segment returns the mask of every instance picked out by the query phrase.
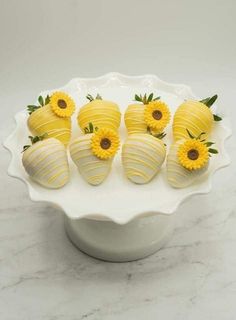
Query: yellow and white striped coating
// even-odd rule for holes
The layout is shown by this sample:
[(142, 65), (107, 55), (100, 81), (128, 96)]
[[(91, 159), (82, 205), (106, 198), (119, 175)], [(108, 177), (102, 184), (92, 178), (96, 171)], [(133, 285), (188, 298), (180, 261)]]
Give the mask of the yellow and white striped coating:
[(78, 168), (79, 171), (82, 176), (89, 184), (94, 185), (98, 185), (102, 183), (106, 178), (109, 174), (111, 167), (113, 158), (105, 160), (100, 159), (93, 154), (91, 148), (91, 138), (93, 134), (86, 134), (86, 135), (76, 138), (69, 146), (71, 158)]
[(168, 181), (172, 187), (179, 188), (184, 188), (190, 185), (199, 177), (205, 172), (207, 171), (208, 165), (208, 164), (204, 167), (202, 169), (196, 170), (189, 170), (183, 167), (180, 163), (177, 155), (178, 149), (180, 145), (185, 140), (179, 140), (170, 147), (169, 153), (167, 157), (167, 177)]
[(145, 184), (149, 182), (156, 175), (160, 169), (165, 159), (166, 153), (166, 149), (163, 142), (159, 139), (152, 136), (148, 134), (136, 133), (138, 134), (131, 134), (127, 139), (123, 146), (122, 151), (122, 161), (125, 173), (129, 180), (135, 183), (140, 184)]
[(56, 115), (51, 109), (51, 105), (47, 105), (38, 109), (32, 113), (29, 117), (27, 122), (30, 132), (34, 135), (44, 135), (46, 132), (49, 138), (55, 138), (61, 141), (65, 146), (69, 143), (71, 136), (71, 118), (61, 118)]
[(185, 102), (180, 105), (175, 113), (173, 123), (173, 130), (174, 140), (177, 141), (177, 140), (189, 138), (189, 136), (186, 129), (188, 129), (195, 137), (204, 132), (206, 133), (205, 137), (209, 135), (209, 134), (212, 129), (214, 121), (213, 115), (210, 109), (204, 104), (200, 102), (191, 100)]
[(54, 138), (51, 138), (38, 142), (34, 144), (23, 153), (22, 163), (26, 171), (32, 179), (41, 185), (48, 188), (56, 189), (61, 187), (65, 185), (69, 180), (69, 169), (66, 150), (64, 145), (61, 142)]
[(102, 128), (103, 127), (109, 128), (114, 130), (117, 131), (120, 125), (121, 115), (118, 105), (112, 102), (103, 100), (96, 99), (81, 107), (77, 118), (78, 122), (78, 123), (82, 131), (84, 131), (84, 128), (89, 126), (89, 123), (92, 123), (94, 127)]
[(132, 104), (127, 107), (124, 117), (125, 124), (128, 132), (128, 134), (137, 133), (146, 133), (147, 131), (147, 125), (145, 121), (144, 115), (145, 105), (143, 104)]

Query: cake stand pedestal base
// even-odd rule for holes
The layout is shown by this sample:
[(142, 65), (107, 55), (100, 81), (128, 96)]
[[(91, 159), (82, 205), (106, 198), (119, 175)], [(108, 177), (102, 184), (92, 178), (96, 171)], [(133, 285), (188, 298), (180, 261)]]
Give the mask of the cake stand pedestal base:
[(89, 219), (71, 219), (65, 216), (65, 226), (66, 232), (70, 240), (83, 252), (91, 256), (102, 260), (116, 262), (123, 262), (141, 259), (156, 252), (158, 250), (165, 244), (173, 229), (174, 223), (174, 215), (166, 215), (158, 214), (154, 216), (144, 217), (135, 219), (124, 225), (120, 225), (110, 221), (101, 221)]

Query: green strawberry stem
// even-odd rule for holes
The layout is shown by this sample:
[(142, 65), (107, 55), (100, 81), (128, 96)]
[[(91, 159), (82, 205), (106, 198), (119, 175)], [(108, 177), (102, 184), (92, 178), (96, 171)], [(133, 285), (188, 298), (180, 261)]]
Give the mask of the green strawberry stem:
[(215, 95), (211, 97), (210, 97), (200, 100), (200, 102), (204, 104), (208, 107), (210, 108), (215, 102), (217, 100), (218, 96), (219, 95)]
[(31, 144), (23, 146), (23, 148), (22, 152), (26, 151), (29, 148), (34, 144), (45, 139), (47, 137), (47, 133), (42, 134), (44, 135), (38, 136), (28, 136), (29, 140), (30, 138)]
[(29, 105), (27, 106), (27, 110), (29, 114), (30, 115), (35, 111), (40, 108), (46, 105), (50, 102), (50, 97), (48, 94), (45, 99), (40, 95), (38, 98), (38, 101), (39, 105)]
[[(199, 101), (204, 104), (209, 108), (214, 104), (218, 97), (217, 93), (216, 95), (215, 95), (211, 97), (206, 98), (202, 100)], [(215, 121), (221, 121), (222, 119), (221, 117), (215, 114), (213, 114), (214, 120)]]
[(218, 150), (217, 149), (209, 148), (210, 147), (214, 144), (215, 144), (215, 142), (207, 141), (206, 143), (205, 139), (201, 139), (202, 135), (207, 134), (204, 132), (200, 133), (196, 138), (187, 128), (186, 130), (190, 138), (192, 139), (201, 140), (199, 141), (205, 144), (208, 149), (208, 152), (213, 154), (218, 154)]
[(166, 133), (162, 132), (163, 133), (153, 134), (152, 133), (153, 136), (159, 139), (163, 139), (166, 135)]
[(147, 127), (147, 133), (155, 137), (155, 138), (162, 139), (167, 135), (165, 134), (167, 133), (163, 132), (156, 134), (152, 133), (151, 128), (149, 127)]
[(93, 133), (97, 131), (98, 129), (96, 126), (95, 128), (91, 122), (87, 125), (89, 126), (84, 128), (84, 133), (87, 134)]
[(214, 120), (215, 121), (221, 121), (222, 119), (219, 115), (215, 114), (213, 114)]
[(100, 94), (97, 94), (95, 98), (90, 94), (87, 94), (86, 98), (91, 102), (91, 101), (96, 100), (102, 100), (102, 98)]
[(154, 94), (152, 93), (148, 95), (145, 93), (143, 96), (140, 94), (141, 95), (135, 94), (134, 101), (140, 102), (144, 104), (145, 105), (151, 102), (151, 101), (155, 101), (160, 99), (160, 96), (154, 98)]

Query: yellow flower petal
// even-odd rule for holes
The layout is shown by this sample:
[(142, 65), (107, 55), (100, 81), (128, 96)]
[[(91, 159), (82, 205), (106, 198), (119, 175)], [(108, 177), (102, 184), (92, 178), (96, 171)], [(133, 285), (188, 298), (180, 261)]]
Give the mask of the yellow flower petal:
[(118, 134), (113, 130), (111, 129), (106, 128), (102, 128), (93, 134), (93, 135), (91, 139), (91, 148), (94, 155), (101, 159), (108, 159), (114, 156), (118, 150), (119, 148), (120, 142)]
[(184, 167), (189, 170), (196, 170), (200, 169), (206, 165), (209, 159), (209, 155), (207, 146), (203, 143), (198, 140), (194, 139), (189, 139), (184, 142), (180, 146), (178, 150), (178, 157), (180, 164)]
[(70, 117), (73, 113), (75, 109), (75, 104), (73, 100), (66, 94), (62, 92), (54, 92), (50, 98), (50, 105), (53, 112), (58, 116), (64, 118)]
[(145, 121), (148, 127), (153, 130), (157, 131), (162, 132), (170, 120), (170, 112), (168, 106), (163, 102), (159, 100), (155, 100), (157, 101), (153, 101), (146, 105), (144, 112), (144, 115)]

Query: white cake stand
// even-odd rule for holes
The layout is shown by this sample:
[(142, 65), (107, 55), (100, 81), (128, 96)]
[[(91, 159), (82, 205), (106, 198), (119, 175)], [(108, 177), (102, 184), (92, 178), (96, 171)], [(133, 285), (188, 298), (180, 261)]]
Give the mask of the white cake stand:
[[(9, 175), (18, 178), (27, 184), (30, 197), (33, 201), (43, 201), (51, 203), (63, 209), (65, 213), (65, 228), (70, 239), (80, 249), (90, 255), (97, 258), (110, 261), (129, 261), (142, 258), (153, 253), (164, 245), (173, 228), (176, 209), (184, 200), (195, 194), (202, 194), (210, 192), (211, 186), (211, 177), (215, 171), (228, 165), (230, 161), (224, 147), (224, 142), (231, 133), (226, 118), (216, 124), (213, 130), (211, 139), (215, 141), (220, 154), (211, 158), (209, 169), (205, 175), (193, 185), (184, 189), (174, 189), (167, 184), (165, 164), (158, 176), (154, 178), (152, 182), (146, 185), (134, 185), (125, 178), (121, 164), (120, 154), (116, 157), (111, 174), (102, 185), (95, 187), (89, 185), (81, 178), (73, 162), (69, 159), (71, 174), (70, 182), (63, 188), (58, 190), (48, 190), (34, 183), (27, 175), (22, 165), (22, 146), (27, 143), (27, 138), (29, 134), (26, 123), (28, 115), (25, 110), (16, 114), (16, 127), (14, 131), (5, 142), (4, 146), (10, 151), (12, 156), (8, 171)], [(70, 81), (66, 86), (41, 93), (44, 96), (56, 90), (62, 90), (73, 97), (77, 105), (81, 106), (87, 102), (85, 98), (88, 93), (94, 95), (98, 93), (105, 99), (112, 100), (118, 103), (123, 114), (129, 102), (131, 103), (135, 93), (153, 93), (160, 96), (170, 107), (173, 114), (179, 104), (185, 99), (196, 98), (189, 87), (185, 85), (170, 84), (162, 81), (153, 75), (148, 75), (131, 77), (116, 73), (110, 73), (98, 78), (77, 78)], [(166, 129), (167, 135), (165, 142), (168, 148), (172, 142), (171, 125)], [(76, 122), (76, 116), (73, 116), (73, 136), (75, 137), (81, 134)], [(125, 139), (126, 131), (122, 120), (120, 131), (121, 139)]]

